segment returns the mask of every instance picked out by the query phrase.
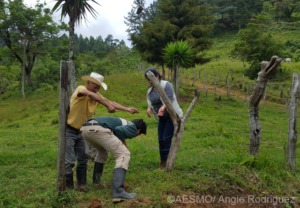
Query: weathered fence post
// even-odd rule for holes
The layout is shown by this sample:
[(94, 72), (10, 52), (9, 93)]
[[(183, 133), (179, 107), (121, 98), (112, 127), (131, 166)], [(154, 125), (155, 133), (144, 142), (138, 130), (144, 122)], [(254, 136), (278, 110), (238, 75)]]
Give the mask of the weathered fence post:
[(204, 75), (204, 79), (203, 90), (205, 93), (205, 88), (206, 74), (206, 70), (205, 68)]
[(258, 152), (260, 146), (261, 130), (262, 129), (259, 120), (259, 103), (261, 100), (265, 91), (266, 86), (270, 76), (275, 72), (277, 67), (280, 65), (281, 61), (277, 56), (273, 56), (270, 61), (271, 62), (267, 62), (265, 61), (261, 62), (261, 70), (258, 74), (258, 77), (254, 93), (252, 95), (250, 98), (249, 107), (249, 114), (250, 132), (250, 136), (249, 155), (255, 156)]
[(219, 82), (220, 84), (220, 69), (218, 72)]
[(66, 137), (66, 132), (67, 118), (69, 113), (70, 107), (70, 80), (69, 75), (70, 69), (69, 71), (70, 63), (71, 61), (61, 61), (60, 66), (61, 67), (60, 72), (60, 98), (59, 109), (60, 107), (59, 116), (59, 131), (58, 152), (57, 174), (57, 191), (61, 192), (65, 190), (66, 186), (65, 179), (65, 159)]
[(244, 106), (248, 105), (247, 104), (247, 97), (249, 93), (251, 87), (249, 86), (247, 90), (244, 102)]
[(263, 104), (263, 108), (264, 108), (265, 102), (267, 91), (267, 87), (266, 85), (264, 96)]
[(242, 85), (242, 89), (244, 89), (244, 75), (243, 73)]
[(195, 86), (196, 77), (196, 73), (193, 69), (194, 78), (193, 81), (193, 85), (191, 86)]
[(211, 68), (211, 78), (213, 81), (213, 68)]
[(300, 90), (299, 82), (299, 78), (298, 74), (294, 73), (293, 74), (293, 80), (292, 84), (291, 101), (290, 108), (289, 123), (288, 138), (288, 142), (286, 154), (286, 161), (291, 169), (296, 169), (296, 152), (297, 132), (296, 128), (297, 126), (297, 112), (298, 102)]
[(154, 86), (157, 90), (161, 97), (163, 102), (166, 104), (167, 111), (168, 111), (172, 120), (174, 127), (174, 132), (173, 139), (169, 153), (167, 161), (166, 169), (166, 173), (172, 171), (174, 167), (175, 161), (182, 137), (184, 129), (186, 122), (199, 98), (200, 94), (197, 89), (196, 91), (195, 89), (195, 96), (188, 109), (186, 112), (185, 116), (181, 119), (175, 111), (163, 88), (161, 86), (155, 77), (151, 71), (147, 72), (147, 76), (152, 82)]
[(289, 95), (290, 89), (287, 90), (286, 104), (286, 113), (288, 113), (289, 107)]
[(280, 98), (283, 98), (283, 90), (282, 86), (279, 86), (281, 91), (280, 94)]
[(201, 68), (199, 66), (199, 80), (200, 78)]
[(216, 91), (216, 79), (214, 79), (214, 96), (216, 97), (217, 96)]
[(186, 70), (186, 82), (184, 83), (187, 83), (188, 69), (188, 67)]

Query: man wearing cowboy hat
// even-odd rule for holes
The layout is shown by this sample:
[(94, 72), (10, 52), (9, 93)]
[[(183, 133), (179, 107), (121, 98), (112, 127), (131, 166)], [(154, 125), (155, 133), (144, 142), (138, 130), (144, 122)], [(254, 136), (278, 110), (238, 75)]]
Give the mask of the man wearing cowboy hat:
[[(77, 87), (77, 88), (71, 97), (70, 106), (70, 110), (67, 121), (66, 140), (65, 166), (66, 170), (66, 184), (69, 189), (74, 188), (73, 181), (73, 173), (72, 169), (75, 165), (76, 158), (77, 160), (76, 175), (77, 177), (78, 187), (87, 186), (86, 181), (86, 177), (88, 156), (85, 151), (85, 147), (84, 140), (81, 134), (80, 129), (85, 121), (89, 120), (92, 116), (95, 111), (96, 107), (101, 104), (107, 108), (109, 113), (113, 113), (117, 110), (127, 111), (132, 114), (140, 112), (135, 108), (128, 108), (121, 105), (115, 102), (108, 100), (101, 95), (98, 91), (101, 87), (105, 90), (107, 90), (107, 85), (103, 82), (104, 78), (103, 76), (97, 73), (92, 72), (89, 76), (84, 76), (80, 78), (87, 81), (86, 86), (81, 85)], [(99, 171), (103, 168), (103, 164), (95, 164), (95, 168), (94, 173)]]

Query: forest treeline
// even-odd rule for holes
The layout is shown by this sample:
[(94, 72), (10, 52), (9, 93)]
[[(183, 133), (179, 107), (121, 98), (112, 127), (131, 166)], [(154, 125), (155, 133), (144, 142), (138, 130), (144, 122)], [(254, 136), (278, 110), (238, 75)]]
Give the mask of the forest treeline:
[[(74, 34), (75, 67), (77, 75), (86, 74), (95, 71), (104, 74), (125, 72), (136, 70), (139, 63), (144, 62), (144, 64), (165, 66), (163, 58), (163, 49), (168, 43), (180, 40), (188, 42), (192, 47), (194, 55), (191, 66), (194, 67), (198, 64), (205, 64), (211, 60), (212, 55), (207, 53), (214, 45), (214, 38), (227, 32), (236, 33), (238, 39), (230, 55), (251, 64), (249, 77), (256, 76), (255, 68), (258, 62), (270, 54), (275, 52), (280, 55), (292, 58), (297, 61), (300, 57), (300, 42), (288, 39), (278, 45), (270, 33), (269, 28), (270, 23), (275, 21), (280, 22), (286, 21), (295, 22), (296, 27), (299, 20), (300, 1), (294, 0), (158, 0), (146, 6), (146, 0), (134, 0), (132, 8), (123, 21), (128, 27), (127, 33), (133, 47), (128, 47), (123, 40), (115, 39), (111, 33), (105, 37), (84, 37), (80, 34)], [(33, 7), (28, 7), (20, 0), (0, 0), (0, 29), (0, 95), (7, 94), (0, 97), (8, 97), (14, 94), (9, 92), (17, 91), (21, 88), (22, 74), (22, 67), (24, 67), (25, 85), (26, 90), (30, 91), (40, 88), (51, 88), (57, 84), (59, 80), (60, 60), (69, 60), (69, 48), (68, 25), (63, 22), (53, 22), (52, 13), (45, 3), (38, 3)]]

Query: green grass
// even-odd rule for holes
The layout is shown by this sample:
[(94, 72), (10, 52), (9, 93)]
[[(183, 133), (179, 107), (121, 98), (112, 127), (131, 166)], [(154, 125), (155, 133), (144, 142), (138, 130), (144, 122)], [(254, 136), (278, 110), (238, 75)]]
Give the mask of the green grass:
[[(215, 101), (212, 92), (208, 93), (207, 104), (203, 105), (204, 93), (201, 93), (200, 99), (187, 122), (176, 160), (174, 170), (170, 173), (153, 171), (158, 168), (159, 158), (157, 136), (157, 122), (154, 118), (149, 119), (146, 114), (147, 105), (145, 96), (148, 84), (142, 74), (118, 74), (104, 77), (108, 87), (107, 91), (99, 90), (105, 97), (126, 106), (138, 107), (140, 114), (132, 115), (125, 112), (108, 113), (104, 107), (98, 107), (94, 116), (116, 116), (131, 120), (142, 117), (148, 124), (148, 134), (137, 137), (127, 142), (131, 152), (131, 160), (126, 180), (129, 184), (129, 192), (136, 192), (139, 196), (138, 200), (128, 201), (114, 206), (111, 201), (111, 187), (92, 186), (87, 192), (69, 191), (60, 197), (55, 193), (56, 185), (58, 118), (59, 89), (46, 92), (37, 92), (30, 95), (24, 100), (16, 97), (0, 101), (0, 112), (1, 116), (0, 127), (0, 207), (83, 207), (88, 205), (94, 197), (98, 198), (105, 207), (169, 207), (170, 203), (166, 200), (169, 195), (192, 194), (210, 194), (225, 195), (230, 193), (235, 195), (246, 194), (259, 195), (265, 193), (275, 196), (294, 197), (299, 197), (300, 174), (298, 168), (291, 172), (285, 162), (285, 149), (287, 141), (288, 119), (284, 105), (267, 101), (264, 108), (260, 108), (260, 120), (263, 130), (259, 155), (257, 160), (251, 162), (247, 155), (249, 140), (249, 127), (248, 108), (243, 106), (243, 100), (222, 95), (222, 101)], [(179, 92), (185, 97), (186, 103), (179, 103), (185, 113), (193, 97), (192, 90), (196, 88), (184, 83)], [(242, 65), (238, 60), (230, 60), (222, 59), (217, 62), (211, 62), (210, 66), (224, 70), (230, 67)], [(104, 170), (102, 180), (111, 183), (114, 164), (114, 158), (110, 155)], [(87, 182), (91, 186), (92, 178), (93, 164), (89, 162)], [(238, 76), (243, 75), (239, 67), (234, 73)], [(277, 94), (276, 90), (272, 88), (269, 93)], [(210, 78), (210, 69), (206, 74)], [(243, 94), (243, 89), (236, 92)], [(82, 80), (77, 84), (85, 84)], [(196, 83), (202, 83), (201, 79)]]

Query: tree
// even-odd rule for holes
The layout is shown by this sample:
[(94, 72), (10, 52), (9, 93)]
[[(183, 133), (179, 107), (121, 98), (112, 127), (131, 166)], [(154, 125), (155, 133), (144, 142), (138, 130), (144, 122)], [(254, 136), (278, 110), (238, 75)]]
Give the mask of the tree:
[[(165, 62), (162, 57), (163, 53), (163, 48), (170, 42), (181, 40), (185, 41), (192, 46), (194, 52), (192, 62), (192, 66), (199, 63), (204, 63), (210, 60), (204, 57), (203, 51), (210, 48), (213, 42), (207, 37), (212, 33), (213, 25), (213, 16), (212, 16), (208, 5), (199, 5), (198, 0), (159, 0), (155, 6), (155, 14), (153, 18), (143, 16), (142, 27), (137, 27), (138, 32), (129, 32), (130, 39), (134, 48), (140, 52), (143, 59), (150, 63), (157, 63), (161, 64)], [(153, 22), (148, 21), (147, 19), (153, 20)]]
[(186, 42), (180, 41), (181, 42), (177, 41), (178, 42), (170, 43), (165, 47), (164, 52), (164, 59), (167, 65), (173, 68), (175, 68), (175, 92), (178, 99), (179, 96), (179, 91), (178, 74), (178, 70), (179, 66), (185, 67), (189, 67), (192, 61), (192, 53), (191, 46), (189, 46)]
[(246, 60), (250, 65), (250, 73), (247, 75), (252, 79), (254, 79), (259, 70), (258, 64), (263, 61), (266, 60), (274, 54), (281, 55), (284, 49), (284, 45), (275, 41), (270, 33), (266, 32), (265, 25), (254, 23), (248, 23), (246, 28), (239, 31), (238, 35), (239, 39), (235, 45), (232, 54)]
[(278, 17), (279, 16), (284, 16), (288, 18), (289, 19), (291, 19), (293, 13), (300, 10), (300, 4), (299, 0), (275, 0), (274, 2), (273, 0), (273, 5), (274, 5), (272, 9), (273, 10), (279, 13)]
[[(70, 79), (71, 77), (71, 81), (72, 91), (74, 92), (77, 86), (76, 81), (74, 65), (74, 59), (75, 61), (74, 52), (74, 31), (75, 23), (80, 24), (82, 20), (88, 21), (87, 20), (87, 13), (90, 13), (95, 19), (96, 17), (97, 12), (88, 2), (88, 0), (58, 0), (58, 2), (56, 3), (52, 9), (52, 13), (53, 12), (60, 9), (61, 11), (61, 18), (68, 16), (69, 18), (69, 60), (73, 62), (71, 67), (72, 71), (68, 73), (73, 75), (71, 75)], [(99, 5), (95, 0), (90, 1)]]
[(46, 48), (52, 37), (58, 33), (61, 27), (52, 20), (49, 9), (44, 9), (44, 4), (36, 4), (35, 8), (29, 8), (25, 6), (21, 0), (14, 0), (7, 2), (3, 0), (0, 0), (0, 38), (5, 42), (6, 46), (0, 50), (2, 56), (6, 56), (10, 57), (11, 62), (16, 58), (22, 66), (25, 61), (23, 57), (23, 44), (25, 41), (25, 54), (26, 60), (25, 69), (28, 86), (32, 86), (31, 72), (37, 57), (42, 56), (46, 54)]

